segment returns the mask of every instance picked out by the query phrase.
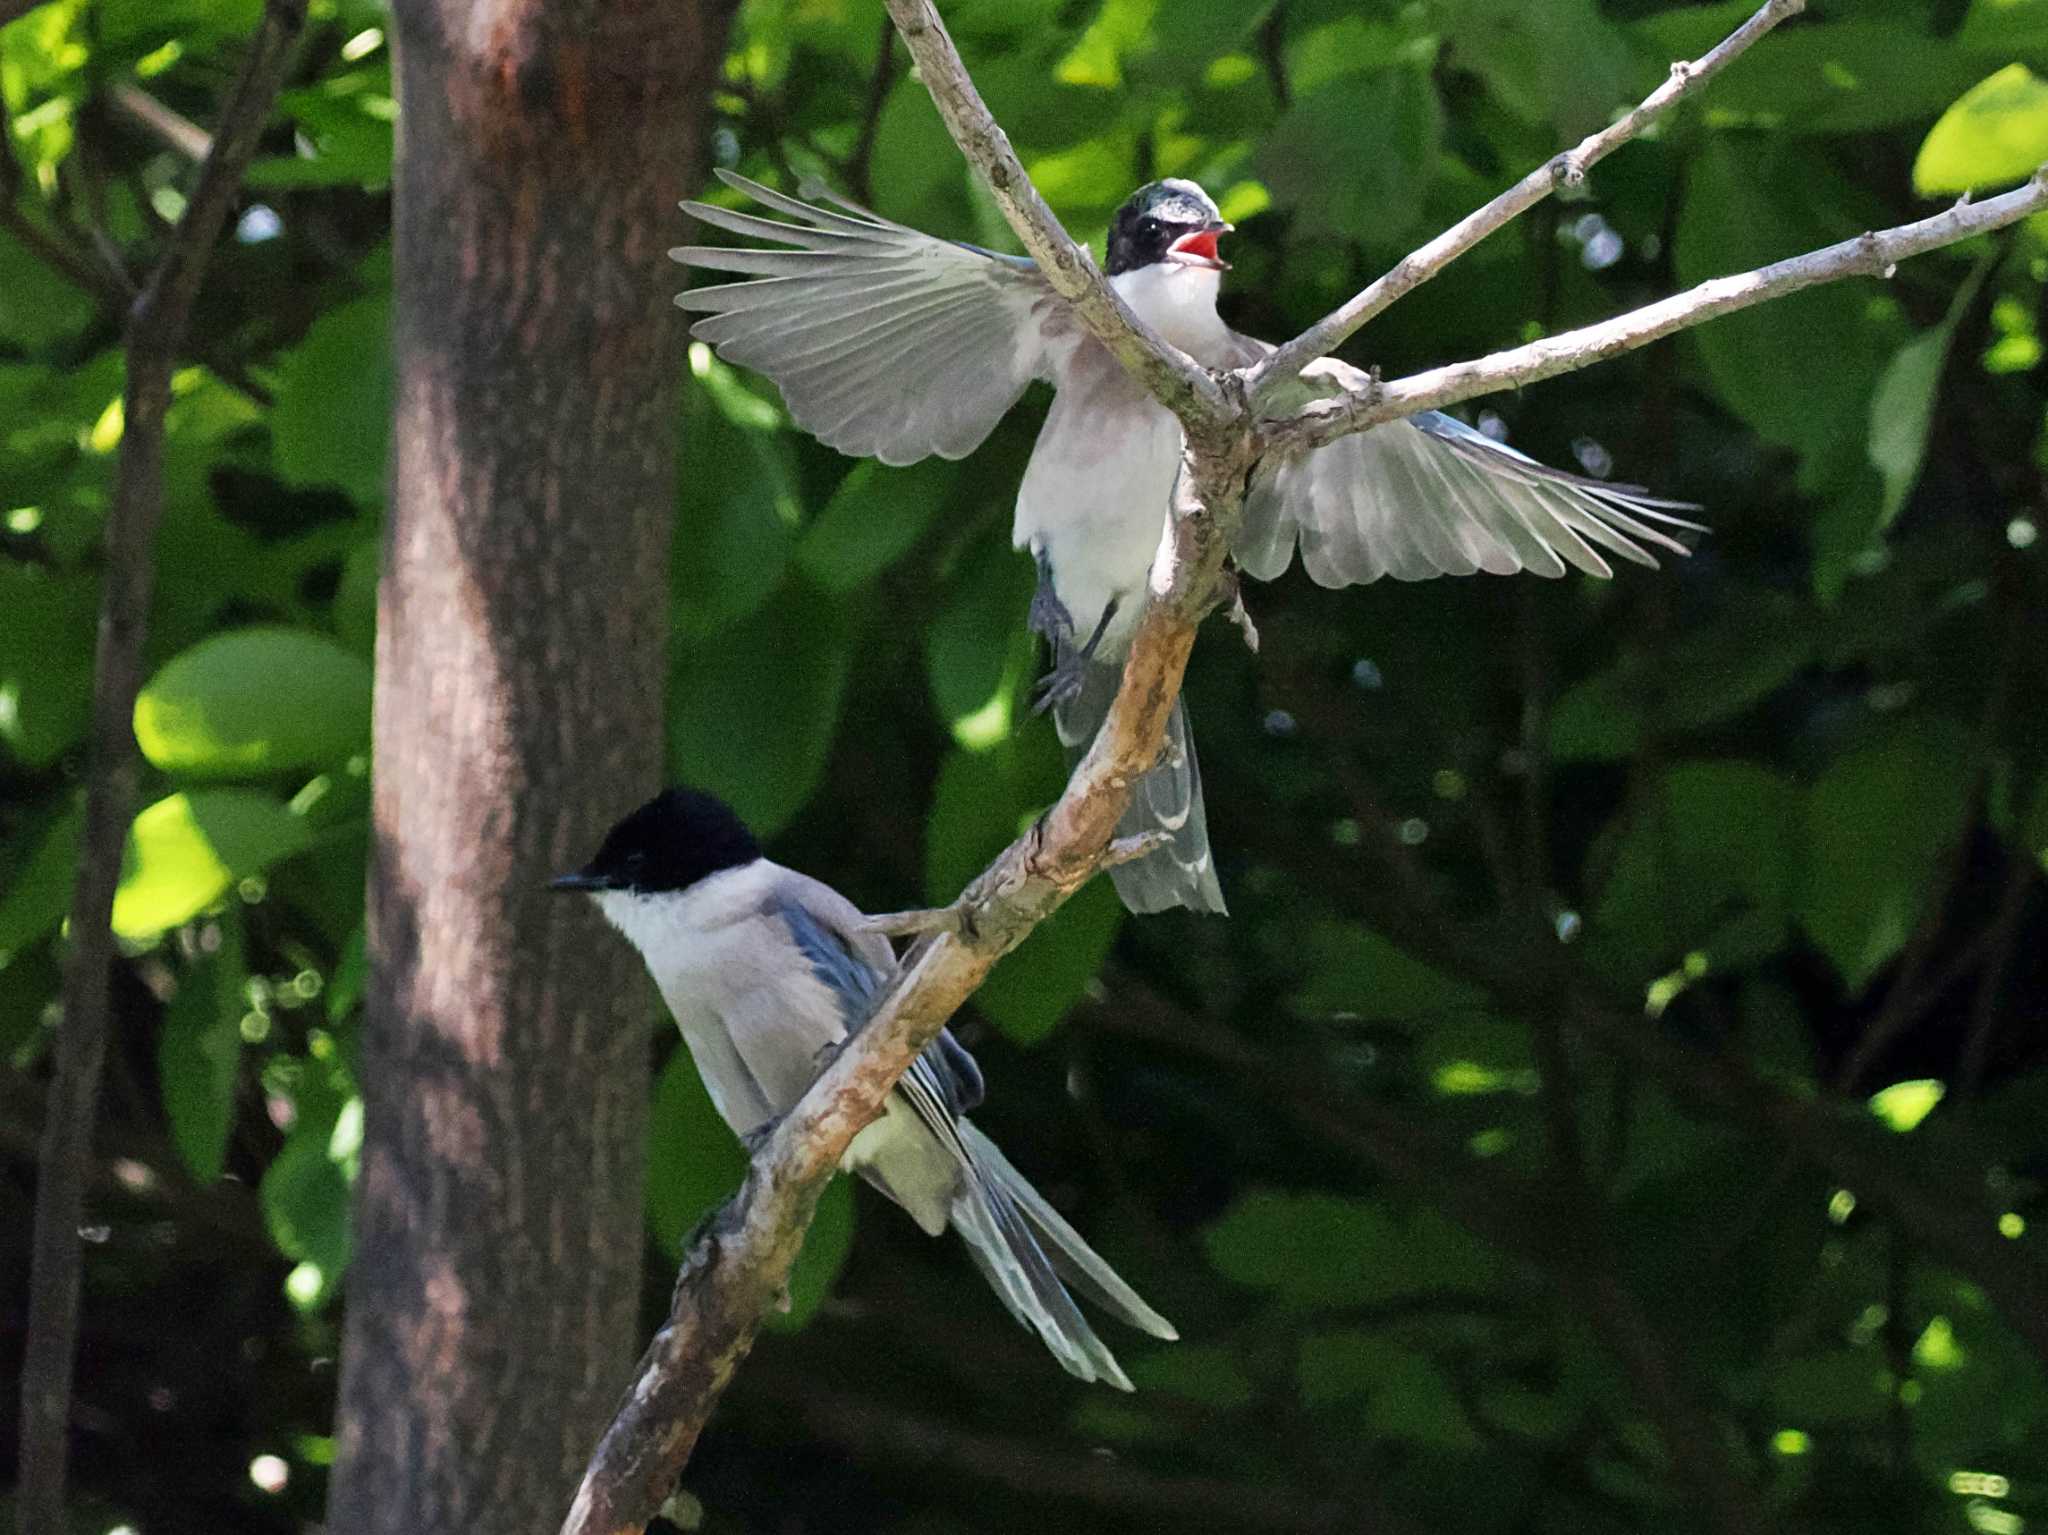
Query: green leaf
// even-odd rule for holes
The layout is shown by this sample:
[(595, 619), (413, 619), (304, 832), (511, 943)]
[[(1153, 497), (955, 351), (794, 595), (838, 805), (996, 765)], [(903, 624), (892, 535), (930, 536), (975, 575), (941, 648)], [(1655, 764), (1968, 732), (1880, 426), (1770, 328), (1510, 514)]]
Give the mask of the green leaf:
[[(983, 753), (953, 748), (941, 765), (926, 828), (926, 891), (933, 903), (950, 901), (1062, 791), (1066, 777), (1064, 760), (1052, 731), (1039, 727), (1021, 732)], [(1085, 992), (1106, 959), (1123, 921), (1123, 910), (1108, 880), (1095, 880), (1085, 886), (1032, 934), (1029, 941), (1000, 959), (974, 1000), (977, 1006), (1011, 1039), (1027, 1046), (1047, 1036)]]
[[(771, 424), (781, 419), (779, 410), (749, 392), (736, 374), (699, 345), (691, 347), (691, 361), (702, 386), (686, 389), (679, 470), (679, 517), (672, 558), (676, 631), (690, 639), (709, 634), (758, 611), (782, 581), (795, 545), (799, 510), (790, 440)], [(767, 410), (766, 423), (755, 412)]]
[(1294, 213), (1299, 234), (1354, 239), (1376, 246), (1398, 242), (1416, 225), (1423, 192), (1433, 178), (1443, 131), (1443, 113), (1430, 75), (1423, 69), (1401, 66), (1336, 79), (1296, 101), (1275, 125), (1256, 154), (1256, 163), (1277, 205)]
[(2021, 63), (2012, 63), (1972, 87), (1949, 107), (1923, 141), (1913, 167), (1914, 190), (1929, 196), (1969, 191), (2027, 178), (2048, 159), (2048, 84)]
[[(1701, 104), (1709, 122), (1741, 123), (1799, 135), (1856, 133), (1925, 121), (1968, 85), (1984, 67), (1979, 58), (1925, 34), (1923, 12), (1906, 15), (1779, 28), (1715, 81)], [(1732, 6), (1690, 6), (1670, 9), (1631, 28), (1664, 61), (1701, 56), (1756, 9), (1739, 0)]]
[(350, 1180), (346, 1167), (332, 1155), (338, 1115), (301, 1116), (262, 1179), (258, 1195), (269, 1232), (281, 1251), (302, 1266), (287, 1282), (287, 1292), (302, 1310), (315, 1310), (335, 1293), (352, 1255), (352, 1225)]
[(47, 945), (26, 953), (0, 954), (0, 1065), (11, 1065), (17, 1072), (29, 1068), (40, 1042), (46, 1013), (56, 1011), (62, 982), (61, 970)]
[[(657, 1080), (649, 1119), (645, 1208), (650, 1231), (665, 1252), (678, 1259), (695, 1224), (737, 1191), (747, 1171), (747, 1156), (710, 1101), (687, 1048), (676, 1048)], [(854, 1220), (851, 1181), (836, 1177), (821, 1196), (814, 1219), (790, 1274), (790, 1311), (771, 1320), (771, 1326), (802, 1327), (829, 1293), (851, 1248)]]
[(1762, 766), (1731, 760), (1676, 763), (1664, 776), (1659, 791), (1643, 796), (1624, 829), (1610, 877), (1597, 904), (1592, 934), (1604, 948), (1617, 945), (1631, 965), (1660, 964), (1675, 953), (1700, 949), (1711, 963), (1733, 961), (1720, 951), (1731, 935), (1755, 931), (1742, 918), (1753, 915), (1769, 948), (1781, 944), (1791, 917), (1799, 879), (1800, 794), (1793, 784)]
[(58, 926), (68, 910), (75, 874), (82, 819), (82, 812), (74, 805), (52, 816), (34, 850), (12, 871), (4, 899), (0, 899), (0, 961), (17, 954)]
[(1885, 1385), (1887, 1371), (1882, 1357), (1871, 1349), (1833, 1351), (1789, 1360), (1775, 1371), (1769, 1383), (1770, 1407), (1780, 1419), (1800, 1426), (1875, 1419), (1885, 1412), (1889, 1398)]
[(669, 753), (675, 776), (726, 798), (758, 836), (770, 836), (796, 814), (817, 787), (832, 741), (853, 656), (854, 637), (847, 613), (794, 580), (755, 614), (707, 638), (676, 644), (670, 694)]
[(1023, 620), (1036, 579), (1029, 557), (1010, 547), (1006, 529), (992, 529), (964, 557), (949, 583), (950, 599), (925, 634), (926, 671), (935, 707), (959, 744), (978, 751), (1007, 741), (1024, 716), (1023, 697), (1038, 648)]
[(239, 880), (308, 848), (312, 839), (304, 821), (268, 795), (245, 789), (212, 789), (170, 795), (138, 813), (130, 829), (121, 879), (113, 905), (113, 929), (120, 937), (133, 941), (151, 938), (204, 912), (231, 891)]
[(1401, 1440), (1457, 1452), (1476, 1448), (1480, 1441), (1444, 1371), (1424, 1352), (1379, 1334), (1354, 1331), (1311, 1336), (1301, 1342), (1296, 1375), (1304, 1403), (1316, 1407), (1359, 1397), (1368, 1398), (1366, 1425), (1378, 1438)]
[[(1284, 1304), (1305, 1309), (1377, 1304), (1422, 1290), (1484, 1291), (1495, 1286), (1503, 1271), (1498, 1257), (1434, 1211), (1422, 1210), (1398, 1223), (1382, 1203), (1320, 1193), (1258, 1191), (1242, 1196), (1202, 1236), (1212, 1267), (1237, 1284), (1269, 1292)], [(1385, 1262), (1386, 1253), (1402, 1253), (1400, 1264)]]
[(1869, 1106), (1872, 1113), (1896, 1133), (1906, 1133), (1915, 1129), (1940, 1102), (1946, 1091), (1945, 1083), (1937, 1079), (1917, 1079), (1894, 1083), (1870, 1097)]
[(381, 189), (391, 182), (396, 107), (391, 95), (389, 63), (381, 61), (373, 67), (329, 77), (312, 86), (281, 93), (278, 109), (292, 118), (298, 129), (299, 155), (260, 158), (251, 165), (245, 178), (250, 186), (263, 189), (341, 186)]
[(233, 1120), (243, 1044), (240, 1025), (247, 1006), (245, 991), (248, 978), (239, 923), (229, 919), (208, 931), (218, 936), (219, 947), (187, 969), (166, 1012), (158, 1053), (162, 1095), (173, 1142), (197, 1181), (208, 1184), (221, 1175)]
[[(1857, 283), (1815, 287), (1759, 308), (1719, 318), (1688, 334), (1726, 403), (1768, 438), (1808, 457), (1802, 484), (1828, 485), (1853, 472), (1861, 458), (1868, 399), (1882, 365), (1902, 337), (1896, 302)], [(1685, 286), (1756, 267), (1844, 237), (1847, 219), (1865, 212), (1823, 158), (1798, 146), (1717, 135), (1691, 163), (1673, 251), (1679, 278)], [(1790, 377), (1802, 381), (1794, 406), (1784, 387)], [(1824, 369), (1812, 366), (1815, 356), (1829, 359)]]
[(837, 595), (863, 587), (909, 551), (960, 472), (955, 465), (933, 456), (906, 468), (890, 468), (870, 459), (855, 465), (825, 507), (805, 530), (795, 550), (796, 563), (813, 585)]
[(1160, 1392), (1170, 1394), (1218, 1412), (1236, 1411), (1250, 1405), (1257, 1395), (1255, 1387), (1231, 1351), (1218, 1345), (1187, 1344), (1154, 1350), (1132, 1362), (1128, 1371), (1134, 1384), (1144, 1393)]
[(1809, 794), (1809, 857), (1798, 908), (1805, 927), (1854, 990), (1859, 990), (1903, 945), (1922, 909), (1938, 857), (1960, 831), (1972, 746), (1965, 731), (1938, 719), (1903, 727), (1889, 741), (1839, 757), (1821, 776)]
[(335, 764), (368, 745), (372, 678), (369, 666), (324, 636), (304, 631), (266, 627), (214, 634), (166, 663), (137, 697), (134, 729), (144, 757), (164, 771), (197, 775), (254, 777)]
[(1870, 408), (1869, 459), (1883, 477), (1885, 490), (1875, 534), (1888, 530), (1918, 481), (1943, 370), (1954, 334), (1991, 265), (1988, 259), (1980, 262), (1956, 294), (1942, 322), (1902, 345), (1881, 375)]
[(17, 761), (30, 768), (47, 768), (83, 738), (90, 713), (99, 580), (92, 571), (58, 572), (0, 563), (0, 740)]
[(1550, 720), (1551, 752), (1562, 760), (1607, 761), (1634, 756), (1648, 728), (1665, 733), (1697, 729), (1721, 722), (1754, 706), (1814, 661), (1819, 639), (1819, 622), (1808, 606), (1787, 593), (1724, 582), (1717, 612), (1652, 654), (1632, 648), (1605, 670), (1573, 685), (1558, 699)]
[(1551, 0), (1532, 6), (1517, 0), (1458, 0), (1444, 8), (1446, 32), (1459, 64), (1481, 75), (1494, 96), (1525, 122), (1547, 125), (1561, 141), (1572, 142), (1606, 125), (1616, 107), (1642, 93), (1631, 89), (1640, 71), (1622, 32), (1604, 18), (1592, 0)]
[(297, 485), (336, 485), (360, 506), (375, 507), (384, 500), (393, 387), (389, 295), (379, 293), (325, 312), (315, 321), (299, 344), (284, 355), (271, 423), (277, 467), (285, 479)]
[[(31, 354), (74, 338), (93, 319), (94, 309), (91, 299), (20, 243), (13, 233), (0, 230), (0, 293), (7, 296), (0, 304), (0, 342)], [(10, 145), (0, 145), (0, 153), (12, 153)]]
[(1287, 938), (1291, 961), (1306, 968), (1305, 980), (1289, 1001), (1302, 1013), (1320, 1014), (1343, 1013), (1365, 1019), (1396, 1021), (1432, 1017), (1477, 1006), (1483, 999), (1478, 988), (1446, 976), (1360, 924), (1326, 920)]

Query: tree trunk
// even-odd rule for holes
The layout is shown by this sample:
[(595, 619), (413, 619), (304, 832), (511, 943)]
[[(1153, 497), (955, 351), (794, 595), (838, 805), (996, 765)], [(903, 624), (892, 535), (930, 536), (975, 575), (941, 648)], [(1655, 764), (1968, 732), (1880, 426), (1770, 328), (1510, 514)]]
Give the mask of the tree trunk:
[(544, 880), (586, 856), (601, 829), (651, 791), (659, 775), (680, 336), (670, 299), (677, 273), (664, 256), (704, 157), (708, 94), (722, 55), (729, 0), (398, 0), (396, 69), (402, 125), (395, 173), (396, 393), (393, 482), (379, 602), (368, 990), (360, 1061), (366, 1118), (347, 1309), (330, 1527), (350, 1534), (554, 1531), (626, 1377), (636, 1339), (649, 994), (626, 947), (602, 940), (587, 904), (551, 896)]

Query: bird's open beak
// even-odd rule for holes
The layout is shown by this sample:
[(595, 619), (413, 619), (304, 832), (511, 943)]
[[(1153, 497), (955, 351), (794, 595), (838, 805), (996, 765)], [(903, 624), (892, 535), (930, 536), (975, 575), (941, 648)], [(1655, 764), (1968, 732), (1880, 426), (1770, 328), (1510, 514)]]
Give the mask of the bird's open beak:
[(1168, 256), (1181, 264), (1220, 271), (1228, 270), (1229, 264), (1220, 259), (1217, 248), (1218, 235), (1232, 231), (1234, 226), (1227, 222), (1217, 220), (1196, 231), (1181, 236), (1169, 247)]
[(611, 888), (611, 881), (587, 870), (580, 870), (558, 876), (548, 882), (547, 889), (564, 892), (592, 892)]

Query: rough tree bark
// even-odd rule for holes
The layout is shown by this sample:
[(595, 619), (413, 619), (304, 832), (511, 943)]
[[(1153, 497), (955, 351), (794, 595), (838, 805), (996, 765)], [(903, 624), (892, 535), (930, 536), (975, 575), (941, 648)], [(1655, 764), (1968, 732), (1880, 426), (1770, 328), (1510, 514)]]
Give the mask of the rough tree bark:
[(368, 986), (361, 1063), (366, 1118), (345, 1335), (330, 1524), (353, 1535), (552, 1529), (624, 1378), (635, 1340), (648, 1019), (636, 964), (622, 946), (597, 941), (593, 915), (542, 886), (658, 781), (680, 336), (669, 300), (674, 207), (697, 180), (731, 0), (400, 0), (395, 9), (400, 138), (395, 172), (396, 392), (393, 481), (379, 601)]

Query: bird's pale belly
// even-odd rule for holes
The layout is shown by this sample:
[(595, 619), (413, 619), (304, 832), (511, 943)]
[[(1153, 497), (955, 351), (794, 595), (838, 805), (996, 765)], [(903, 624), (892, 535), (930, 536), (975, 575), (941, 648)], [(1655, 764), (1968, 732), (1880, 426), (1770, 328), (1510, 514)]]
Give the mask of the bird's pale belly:
[(1062, 388), (1047, 419), (1020, 488), (1013, 533), (1016, 546), (1043, 553), (1051, 565), (1055, 592), (1071, 614), (1080, 642), (1091, 636), (1110, 601), (1118, 605), (1096, 654), (1108, 660), (1124, 653), (1145, 606), (1149, 573), (1167, 523), (1173, 484), (1180, 463), (1182, 439), (1178, 421), (1148, 398), (1135, 397), (1121, 371), (1096, 389)]

